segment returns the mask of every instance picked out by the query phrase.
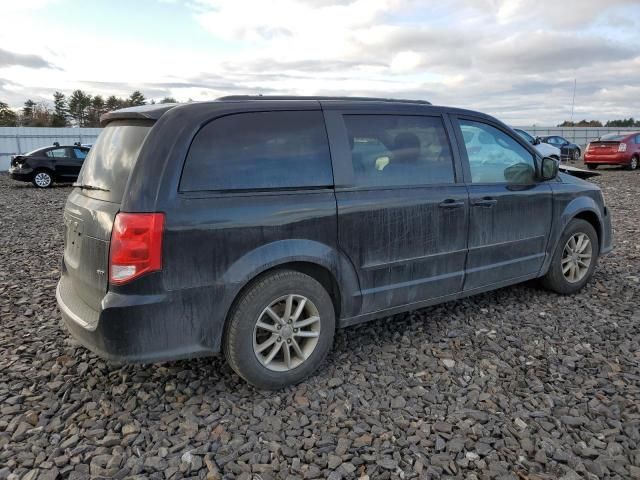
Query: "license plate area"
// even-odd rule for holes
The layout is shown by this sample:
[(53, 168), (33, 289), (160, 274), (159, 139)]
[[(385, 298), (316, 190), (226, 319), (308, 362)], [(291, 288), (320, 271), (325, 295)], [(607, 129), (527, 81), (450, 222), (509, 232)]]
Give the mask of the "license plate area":
[(81, 219), (68, 215), (64, 215), (65, 233), (65, 261), (68, 267), (77, 268), (79, 263), (83, 239), (83, 223)]

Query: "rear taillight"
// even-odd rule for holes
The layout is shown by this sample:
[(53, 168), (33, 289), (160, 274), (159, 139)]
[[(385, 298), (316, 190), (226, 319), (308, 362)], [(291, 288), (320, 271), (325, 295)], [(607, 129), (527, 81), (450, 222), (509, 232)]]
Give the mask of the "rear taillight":
[(146, 273), (160, 270), (162, 266), (162, 242), (164, 226), (164, 213), (121, 213), (116, 216), (112, 231), (110, 248), (109, 277), (112, 284), (124, 284)]
[(626, 152), (627, 148), (627, 144), (625, 143), (620, 143), (618, 147), (618, 152)]

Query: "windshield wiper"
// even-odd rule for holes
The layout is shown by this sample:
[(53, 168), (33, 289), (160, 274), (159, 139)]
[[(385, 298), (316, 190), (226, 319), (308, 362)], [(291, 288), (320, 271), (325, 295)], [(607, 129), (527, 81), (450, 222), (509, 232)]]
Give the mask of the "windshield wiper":
[(111, 190), (102, 187), (94, 186), (86, 184), (75, 183), (71, 186), (76, 187), (88, 190), (94, 190), (108, 192)]

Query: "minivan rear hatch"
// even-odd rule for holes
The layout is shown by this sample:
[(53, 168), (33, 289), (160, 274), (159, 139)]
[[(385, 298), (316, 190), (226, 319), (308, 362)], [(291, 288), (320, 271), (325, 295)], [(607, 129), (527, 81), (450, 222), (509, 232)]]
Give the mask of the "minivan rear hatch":
[(73, 293), (87, 305), (97, 311), (101, 310), (101, 302), (108, 288), (109, 246), (114, 219), (119, 210), (129, 177), (136, 162), (144, 141), (154, 122), (149, 120), (115, 120), (106, 125), (85, 160), (74, 189), (67, 199), (64, 212), (64, 270), (60, 290)]

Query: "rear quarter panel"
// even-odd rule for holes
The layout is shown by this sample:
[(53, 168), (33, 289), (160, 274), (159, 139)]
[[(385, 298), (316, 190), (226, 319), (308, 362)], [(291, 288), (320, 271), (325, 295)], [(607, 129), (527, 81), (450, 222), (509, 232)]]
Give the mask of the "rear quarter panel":
[(53, 171), (55, 170), (55, 160), (50, 158), (46, 156), (38, 155), (40, 156), (35, 156), (25, 157), (27, 160), (27, 165), (34, 170), (44, 168)]
[(214, 350), (218, 349), (228, 311), (239, 292), (254, 278), (266, 270), (291, 262), (307, 262), (323, 267), (333, 273), (343, 272), (343, 277), (335, 279), (343, 288), (343, 295), (353, 289), (352, 298), (358, 290), (357, 279), (340, 257), (337, 248), (337, 225), (335, 197), (333, 191), (329, 190), (270, 194), (179, 194), (174, 205), (167, 211), (164, 250), (163, 280), (166, 289), (191, 293), (191, 313), (198, 318), (202, 341)]

